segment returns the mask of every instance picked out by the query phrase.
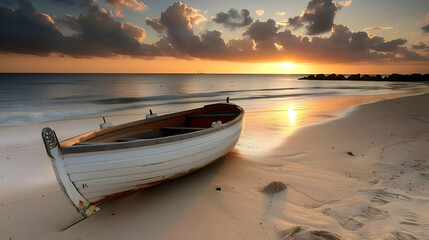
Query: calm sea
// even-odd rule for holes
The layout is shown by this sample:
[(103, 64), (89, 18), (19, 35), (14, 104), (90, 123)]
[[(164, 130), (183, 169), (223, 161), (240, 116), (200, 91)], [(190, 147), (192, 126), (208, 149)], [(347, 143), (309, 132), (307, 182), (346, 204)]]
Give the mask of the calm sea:
[(188, 109), (211, 103), (222, 102), (228, 97), (234, 102), (247, 109), (266, 108), (279, 102), (308, 100), (323, 96), (362, 95), (371, 95), (409, 91), (419, 87), (422, 83), (357, 82), (343, 81), (300, 81), (296, 79), (305, 75), (215, 75), (205, 74), (201, 75), (191, 74), (0, 74), (0, 126), (20, 125), (64, 119), (106, 116), (133, 115), (145, 115), (151, 109), (159, 114)]

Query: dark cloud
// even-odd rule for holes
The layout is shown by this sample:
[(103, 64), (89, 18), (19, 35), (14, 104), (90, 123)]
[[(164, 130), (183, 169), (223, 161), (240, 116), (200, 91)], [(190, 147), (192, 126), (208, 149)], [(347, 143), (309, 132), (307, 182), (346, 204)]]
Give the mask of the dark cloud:
[(10, 7), (15, 6), (13, 5), (17, 2), (16, 1), (12, 0), (0, 0), (0, 5)]
[(332, 34), (328, 37), (314, 37), (310, 39), (306, 37), (296, 36), (292, 34), (290, 30), (286, 30), (277, 34), (275, 38), (277, 44), (282, 45), (284, 54), (291, 58), (303, 61), (307, 59), (311, 59), (322, 62), (360, 62), (383, 61), (423, 61), (428, 59), (404, 47), (400, 47), (406, 42), (404, 39), (397, 39), (386, 42), (384, 38), (377, 36), (370, 37), (366, 32), (353, 32), (349, 30), (347, 26), (341, 25), (333, 25)]
[[(334, 63), (413, 61), (428, 61), (427, 58), (405, 47), (406, 39), (385, 40), (383, 37), (370, 35), (364, 31), (353, 32), (345, 25), (333, 25), (331, 34), (327, 36), (306, 37), (295, 35), (289, 30), (281, 31), (275, 20), (271, 19), (264, 21), (257, 20), (248, 26), (240, 39), (232, 39), (226, 42), (222, 37), (222, 33), (218, 30), (206, 31), (196, 35), (192, 29), (200, 22), (206, 19), (197, 10), (180, 2), (173, 3), (159, 17), (151, 19), (147, 18), (146, 23), (162, 35), (161, 39), (154, 44), (148, 44), (142, 43), (146, 33), (143, 28), (116, 20), (112, 12), (96, 6), (86, 10), (86, 13), (78, 16), (67, 14), (54, 19), (43, 13), (38, 13), (28, 0), (20, 0), (15, 2), (19, 4), (18, 9), (11, 9), (4, 7), (0, 7), (0, 51), (4, 53), (8, 52), (38, 55), (47, 55), (51, 53), (57, 53), (74, 57), (87, 57), (100, 56), (107, 57), (120, 55), (147, 58), (159, 56), (168, 56), (177, 58), (190, 59), (194, 58), (233, 61), (251, 61), (256, 62), (271, 61), (284, 61)], [(58, 30), (65, 28), (72, 30), (72, 34), (66, 36)], [(422, 42), (412, 46), (416, 49), (422, 49), (427, 46)]]
[(405, 44), (408, 40), (402, 38), (396, 39), (389, 41), (386, 42), (384, 38), (378, 36), (374, 36), (370, 38), (366, 32), (357, 32), (352, 34), (351, 43), (351, 48), (354, 50), (368, 50), (366, 49), (374, 50), (378, 52), (393, 52), (397, 50), (400, 46)]
[(372, 49), (380, 52), (391, 52), (397, 50), (399, 46), (403, 45), (408, 41), (405, 39), (397, 39), (386, 42), (384, 42), (374, 45), (372, 48)]
[(247, 26), (246, 32), (242, 35), (246, 36), (255, 41), (256, 45), (256, 49), (260, 50), (271, 51), (275, 51), (276, 49), (274, 43), (274, 38), (279, 28), (276, 24), (276, 23), (273, 19), (269, 19), (265, 22), (262, 22), (258, 20), (248, 27)]
[(265, 41), (273, 39), (273, 38), (276, 34), (279, 28), (279, 27), (276, 26), (276, 22), (272, 19), (268, 19), (266, 22), (262, 22), (258, 20), (246, 29), (245, 35), (247, 35), (252, 39), (256, 41)]
[(414, 51), (411, 51), (409, 50), (405, 47), (398, 47), (395, 54), (395, 59), (393, 60), (406, 61), (428, 61), (428, 58), (421, 55)]
[(421, 49), (425, 49), (429, 48), (429, 45), (428, 47), (425, 43), (421, 42), (418, 42), (414, 45), (412, 45), (413, 50), (414, 49), (420, 50)]
[(62, 19), (64, 23), (68, 24), (72, 29), (76, 31), (76, 34), (66, 39), (72, 43), (65, 45), (63, 52), (72, 55), (83, 56), (87, 55), (92, 56), (104, 56), (121, 55), (140, 56), (153, 55), (157, 52), (154, 46), (143, 44), (142, 42), (145, 37), (145, 31), (139, 27), (128, 23), (122, 23), (114, 19), (112, 13), (107, 11), (104, 9), (92, 9), (88, 14), (77, 17), (69, 15), (64, 15)]
[(221, 12), (216, 14), (216, 16), (212, 18), (214, 22), (222, 24), (226, 27), (232, 30), (233, 30), (238, 27), (242, 27), (250, 25), (253, 21), (253, 20), (250, 16), (250, 12), (246, 9), (242, 9), (240, 14), (239, 14), (237, 9), (235, 9), (231, 8), (227, 13)]
[(231, 57), (231, 52), (230, 52), (221, 36), (221, 32), (216, 30), (212, 31), (208, 31), (204, 33), (201, 37), (202, 49), (200, 53), (202, 57), (207, 58), (221, 59), (225, 59), (225, 57)]
[(412, 45), (412, 48), (418, 50), (426, 50), (424, 51), (429, 52), (429, 46), (424, 43), (420, 41), (421, 42), (418, 42), (414, 45)]
[(295, 29), (297, 29), (303, 27), (304, 25), (301, 20), (302, 18), (300, 16), (296, 16), (288, 19), (288, 24), (294, 28)]
[(64, 38), (58, 30), (51, 17), (45, 14), (36, 12), (34, 8), (28, 0), (16, 1), (20, 5), (16, 10), (0, 7), (0, 51), (41, 55), (45, 55), (50, 52), (57, 51), (64, 41)]
[(232, 39), (228, 41), (227, 46), (231, 48), (236, 50), (239, 53), (248, 53), (252, 52), (254, 47), (254, 43), (253, 40), (247, 37), (246, 38), (236, 39)]
[(334, 24), (334, 20), (337, 10), (339, 9), (335, 3), (331, 0), (313, 0), (308, 3), (307, 7), (300, 16), (289, 18), (288, 23), (291, 26), (295, 28), (299, 28), (305, 25), (307, 30), (307, 34), (311, 35), (315, 35), (323, 33), (330, 31)]
[[(176, 2), (171, 5), (163, 12), (161, 12), (161, 17), (152, 19), (147, 17), (146, 24), (152, 27), (155, 31), (160, 32), (165, 31), (167, 35), (164, 41), (168, 41), (169, 45), (177, 51), (182, 53), (185, 57), (186, 55), (194, 57), (203, 57), (207, 52), (216, 51), (210, 48), (211, 45), (206, 45), (207, 41), (203, 43), (200, 38), (201, 37), (195, 35), (192, 30), (193, 26), (197, 24), (201, 21), (205, 20), (204, 16), (201, 15), (198, 10), (188, 6), (180, 2)], [(211, 38), (215, 35), (209, 35)]]
[(162, 23), (161, 25), (160, 18), (156, 18), (152, 19), (147, 17), (145, 21), (146, 25), (147, 25), (153, 28), (156, 32), (161, 33), (167, 29)]
[(422, 27), (421, 28), (424, 33), (429, 33), (429, 24), (427, 25), (426, 25)]
[(96, 6), (95, 1), (96, 0), (50, 0), (59, 3), (65, 6), (69, 6), (83, 8), (91, 8)]
[(19, 7), (16, 10), (0, 7), (0, 51), (41, 55), (47, 55), (54, 52), (61, 53), (76, 57), (109, 56), (118, 55), (143, 56), (150, 56), (159, 55), (159, 52), (155, 46), (141, 43), (146, 34), (143, 29), (128, 23), (124, 24), (114, 19), (111, 13), (101, 8), (92, 7), (86, 15), (82, 14), (78, 17), (70, 15), (64, 15), (59, 21), (73, 30), (76, 33), (69, 37), (65, 36), (59, 31), (57, 26), (52, 18), (46, 14), (42, 13), (37, 13), (29, 1), (22, 0)]

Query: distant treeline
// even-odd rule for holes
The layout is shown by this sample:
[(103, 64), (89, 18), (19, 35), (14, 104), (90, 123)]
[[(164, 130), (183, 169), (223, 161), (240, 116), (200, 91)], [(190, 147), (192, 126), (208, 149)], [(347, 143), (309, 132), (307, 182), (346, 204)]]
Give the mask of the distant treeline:
[(350, 75), (347, 77), (343, 75), (339, 74), (339, 75), (334, 74), (326, 75), (322, 74), (318, 74), (316, 75), (309, 75), (305, 77), (299, 78), (299, 80), (350, 80), (357, 81), (355, 80), (368, 81), (397, 81), (410, 82), (429, 81), (429, 74), (415, 74), (407, 75), (397, 74), (393, 74), (385, 76), (377, 75), (364, 75), (356, 74)]

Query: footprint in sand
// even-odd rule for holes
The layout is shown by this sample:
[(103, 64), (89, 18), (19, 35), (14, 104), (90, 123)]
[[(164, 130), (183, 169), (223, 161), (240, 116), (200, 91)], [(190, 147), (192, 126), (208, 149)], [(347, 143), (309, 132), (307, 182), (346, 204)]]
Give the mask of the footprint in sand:
[(365, 217), (367, 217), (372, 220), (376, 220), (383, 219), (389, 216), (389, 212), (384, 210), (383, 210), (368, 206), (367, 208), (362, 211), (364, 213)]
[(352, 231), (355, 231), (363, 227), (364, 225), (364, 224), (359, 222), (353, 218), (347, 218), (347, 219), (340, 223), (340, 224), (344, 229)]
[(381, 205), (385, 205), (389, 203), (390, 203), (390, 201), (386, 199), (394, 200), (411, 201), (413, 200), (409, 197), (405, 195), (393, 193), (386, 191), (383, 189), (379, 189), (375, 191), (375, 195), (371, 202), (376, 203)]
[(410, 225), (415, 226), (419, 225), (418, 219), (418, 215), (416, 213), (412, 212), (407, 212), (407, 214), (405, 216), (405, 221), (401, 221), (400, 224), (405, 225)]
[(376, 191), (376, 196), (380, 198), (386, 197), (392, 199), (402, 200), (407, 201), (411, 201), (411, 198), (407, 196), (400, 194), (399, 194), (388, 192), (383, 189)]
[(327, 216), (333, 217), (339, 221), (341, 226), (346, 230), (355, 231), (363, 227), (364, 225), (364, 224), (354, 219), (355, 218), (348, 217), (343, 221), (340, 220), (345, 218), (343, 217), (341, 217), (339, 213), (336, 211), (330, 208), (326, 208), (321, 212)]
[(410, 234), (403, 232), (392, 232), (390, 236), (386, 238), (383, 239), (385, 240), (417, 240), (419, 239)]
[(330, 208), (326, 208), (321, 212), (324, 214), (331, 217), (335, 217), (339, 216), (339, 213), (336, 211)]
[(307, 227), (297, 226), (281, 231), (277, 232), (281, 240), (299, 240), (308, 239), (329, 240), (341, 240), (342, 238), (338, 235), (334, 233), (328, 232), (330, 231), (316, 230), (310, 230), (309, 231)]
[(375, 197), (370, 201), (381, 205), (384, 205), (390, 203), (390, 201), (384, 199), (379, 197)]
[(374, 185), (379, 183), (379, 180), (373, 180), (369, 182), (371, 185)]

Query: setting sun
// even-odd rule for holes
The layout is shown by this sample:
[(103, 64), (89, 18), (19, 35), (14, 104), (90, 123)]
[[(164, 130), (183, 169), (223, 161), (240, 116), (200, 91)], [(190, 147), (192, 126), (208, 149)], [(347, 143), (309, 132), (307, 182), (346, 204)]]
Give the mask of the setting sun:
[(290, 70), (296, 67), (296, 65), (290, 62), (286, 62), (282, 64), (282, 67), (287, 70)]

